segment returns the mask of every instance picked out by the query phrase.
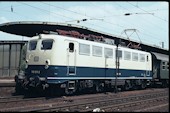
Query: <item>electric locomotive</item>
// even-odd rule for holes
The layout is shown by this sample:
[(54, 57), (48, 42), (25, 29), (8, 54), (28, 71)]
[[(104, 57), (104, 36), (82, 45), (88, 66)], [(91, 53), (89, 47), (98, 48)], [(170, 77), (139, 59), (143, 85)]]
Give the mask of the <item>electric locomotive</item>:
[(27, 47), (25, 72), (24, 75), (19, 75), (15, 77), (16, 85), (16, 89), (21, 89), (40, 88), (45, 90), (52, 87), (52, 91), (58, 91), (58, 89), (62, 89), (66, 94), (73, 94), (77, 91), (80, 91), (86, 89), (93, 89), (100, 92), (106, 89), (114, 89), (118, 87), (128, 90), (132, 88), (140, 88), (144, 89), (148, 84), (149, 86), (152, 79), (152, 58), (151, 53), (143, 51), (120, 46), (117, 47), (114, 43), (109, 44), (98, 40), (91, 40), (78, 38), (74, 38), (70, 36), (64, 36), (56, 34), (41, 34), (34, 37), (28, 42)]

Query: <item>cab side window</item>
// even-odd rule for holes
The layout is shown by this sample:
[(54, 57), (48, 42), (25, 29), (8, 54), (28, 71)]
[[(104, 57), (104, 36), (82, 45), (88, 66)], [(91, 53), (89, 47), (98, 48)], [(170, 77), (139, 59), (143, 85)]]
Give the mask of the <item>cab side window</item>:
[(149, 58), (147, 54), (147, 63), (149, 60)]
[(74, 43), (69, 43), (69, 52), (74, 52)]

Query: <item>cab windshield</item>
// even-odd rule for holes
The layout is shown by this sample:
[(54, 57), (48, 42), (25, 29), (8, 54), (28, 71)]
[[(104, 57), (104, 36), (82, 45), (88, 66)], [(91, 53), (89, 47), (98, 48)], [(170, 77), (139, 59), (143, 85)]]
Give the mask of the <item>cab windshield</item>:
[(48, 50), (52, 49), (53, 41), (52, 39), (47, 39), (49, 40), (43, 40), (41, 46), (41, 50)]
[(29, 44), (29, 50), (35, 50), (37, 45), (37, 41), (30, 41)]

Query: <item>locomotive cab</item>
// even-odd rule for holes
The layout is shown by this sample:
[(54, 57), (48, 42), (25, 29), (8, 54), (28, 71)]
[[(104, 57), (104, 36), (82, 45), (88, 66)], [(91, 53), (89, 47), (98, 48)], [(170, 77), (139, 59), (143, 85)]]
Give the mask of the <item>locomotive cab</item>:
[(50, 64), (51, 66), (53, 47), (55, 46), (55, 42), (54, 39), (50, 38), (53, 36), (49, 35), (40, 34), (39, 36), (34, 36), (36, 37), (29, 41), (28, 46), (26, 58), (26, 68), (25, 73), (26, 77), (28, 77), (29, 82), (29, 86), (36, 87), (40, 86), (40, 85), (44, 86), (48, 86), (46, 83), (47, 73), (49, 74), (52, 72), (49, 72), (51, 68)]
[(27, 48), (26, 56), (25, 61), (25, 71), (24, 75), (19, 74), (19, 75), (15, 77), (16, 85), (18, 88), (18, 84), (19, 85), (25, 89), (30, 89), (27, 87), (39, 87), (44, 88), (48, 87), (48, 84), (46, 84), (47, 74), (53, 74), (49, 71), (51, 70), (51, 65), (53, 54), (53, 48), (55, 48), (55, 41), (52, 35), (50, 35), (40, 34), (40, 35), (33, 37), (32, 38), (32, 39), (28, 41)]

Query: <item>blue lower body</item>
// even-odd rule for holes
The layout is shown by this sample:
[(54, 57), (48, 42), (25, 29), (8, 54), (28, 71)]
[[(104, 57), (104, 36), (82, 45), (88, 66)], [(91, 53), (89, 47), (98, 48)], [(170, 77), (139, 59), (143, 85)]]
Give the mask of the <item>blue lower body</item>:
[[(58, 66), (49, 66), (49, 68), (47, 69), (44, 68), (44, 65), (29, 65), (25, 72), (25, 73), (28, 78), (31, 77), (37, 76), (41, 77), (45, 77), (47, 79), (47, 83), (62, 83), (66, 81), (72, 79), (70, 80), (88, 79), (115, 79), (116, 77), (116, 69), (107, 68), (103, 68), (85, 67), (76, 67)], [(152, 71), (140, 70), (139, 70), (120, 69), (119, 70), (119, 74), (117, 75), (117, 79), (152, 79)], [(72, 72), (70, 71), (68, 70), (72, 70)]]

